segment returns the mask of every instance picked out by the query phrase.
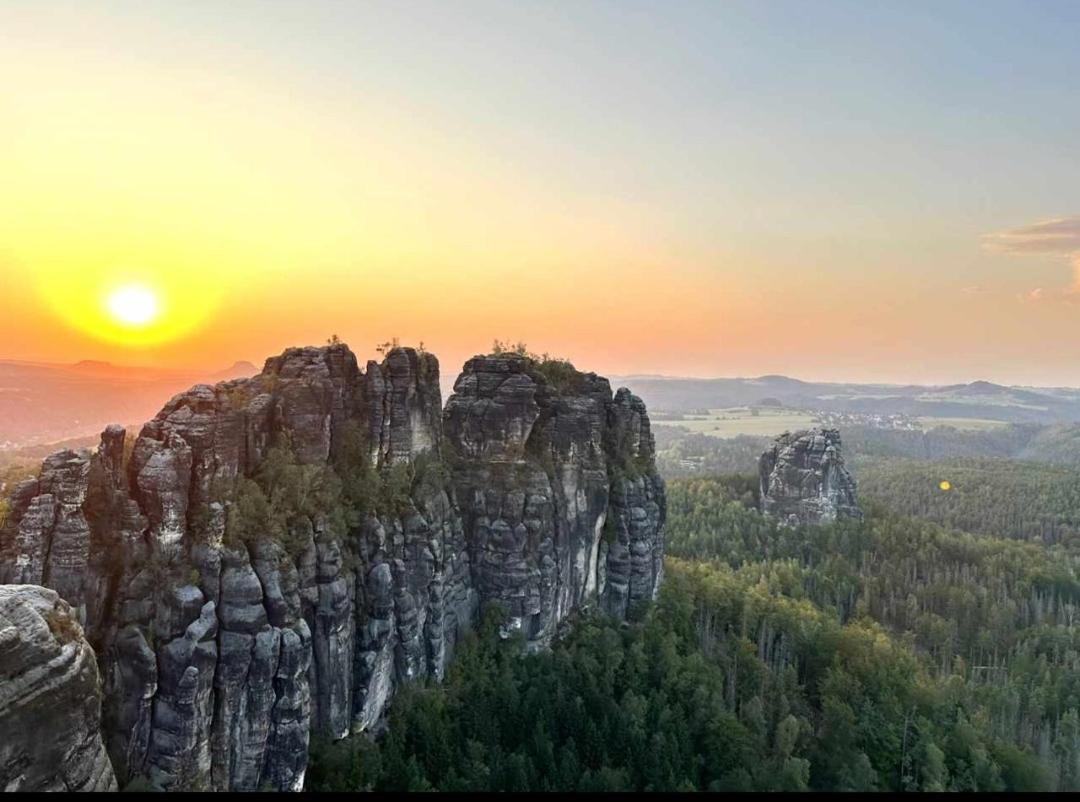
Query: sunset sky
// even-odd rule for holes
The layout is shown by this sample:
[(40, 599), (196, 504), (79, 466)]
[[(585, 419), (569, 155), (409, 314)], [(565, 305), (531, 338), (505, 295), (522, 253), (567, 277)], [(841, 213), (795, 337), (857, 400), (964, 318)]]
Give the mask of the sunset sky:
[(945, 382), (984, 379), (1012, 383), (1080, 385), (1080, 179), (1080, 2), (729, 1), (693, 2), (61, 2), (3, 0), (0, 14), (0, 358), (65, 362), (98, 358), (126, 364), (219, 368), (339, 334), (365, 360), (382, 340), (423, 341), (450, 373), (497, 338), (519, 340), (598, 372), (714, 376), (780, 373), (818, 380)]

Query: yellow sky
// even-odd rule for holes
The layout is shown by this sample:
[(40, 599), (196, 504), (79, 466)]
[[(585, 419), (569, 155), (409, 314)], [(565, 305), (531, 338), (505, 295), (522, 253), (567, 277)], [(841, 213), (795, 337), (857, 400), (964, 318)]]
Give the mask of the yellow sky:
[[(209, 82), (199, 73), (161, 75), (111, 63), (81, 75), (61, 59), (60, 64), (18, 64), (18, 72), (43, 90), (20, 93), (5, 105), (0, 123), (13, 134), (0, 156), (6, 183), (0, 206), (8, 303), (20, 312), (17, 330), (36, 334), (7, 356), (68, 360), (91, 354), (118, 360), (203, 364), (269, 353), (293, 342), (320, 341), (333, 332), (354, 343), (361, 354), (389, 336), (448, 347), (459, 356), (488, 347), (493, 337), (526, 338), (538, 348), (575, 349), (587, 359), (609, 349), (617, 361), (646, 338), (668, 339), (686, 326), (703, 327), (729, 304), (724, 291), (735, 283), (693, 271), (693, 256), (652, 228), (647, 205), (612, 197), (567, 196), (485, 156), (482, 148), (407, 124), (373, 98), (350, 109), (327, 110), (249, 85)], [(106, 314), (109, 292), (131, 283), (152, 287), (160, 296), (163, 315), (157, 324), (135, 332), (118, 325)]]
[[(459, 40), (436, 37), (452, 20), (430, 5), (431, 31), (383, 6), (272, 14), (242, 3), (219, 15), (210, 5), (42, 5), (27, 3), (0, 10), (0, 25), (12, 34), (0, 52), (0, 358), (67, 361), (90, 358), (126, 363), (218, 368), (338, 334), (365, 359), (388, 337), (426, 344), (451, 372), (495, 338), (521, 340), (600, 372), (754, 376), (775, 371), (819, 379), (938, 381), (976, 379), (1080, 383), (1080, 347), (1073, 304), (1018, 302), (1018, 297), (1064, 272), (1057, 254), (1033, 257), (986, 253), (979, 240), (988, 231), (1071, 210), (1044, 203), (1023, 211), (1015, 198), (993, 210), (955, 192), (935, 161), (921, 176), (904, 163), (912, 148), (884, 157), (847, 140), (825, 150), (811, 122), (766, 130), (755, 105), (728, 113), (719, 81), (683, 84), (693, 72), (657, 61), (645, 75), (609, 41), (599, 51), (560, 20), (534, 19), (536, 38), (516, 19), (504, 30), (468, 28), (458, 60), (424, 56)], [(161, 317), (145, 329), (122, 326), (107, 313), (109, 293), (129, 284), (151, 288), (160, 299)], [(769, 95), (736, 89), (739, 103), (767, 105)]]

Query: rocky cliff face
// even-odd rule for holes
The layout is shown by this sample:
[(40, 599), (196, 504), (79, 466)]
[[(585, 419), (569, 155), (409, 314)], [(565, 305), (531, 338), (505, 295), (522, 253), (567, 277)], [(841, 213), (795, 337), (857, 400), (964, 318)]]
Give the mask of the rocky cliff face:
[(55, 591), (31, 585), (0, 585), (0, 789), (7, 791), (114, 791), (118, 787), (100, 734), (100, 682), (94, 655), (70, 607)]
[(474, 562), (473, 576), (482, 598), (503, 601), (509, 612), (508, 627), (522, 630), (529, 642), (546, 643), (570, 611), (595, 602), (614, 615), (626, 618), (635, 605), (652, 600), (662, 575), (663, 525), (666, 512), (663, 484), (655, 470), (652, 438), (643, 403), (622, 389), (613, 399), (609, 381), (593, 374), (564, 372), (550, 379), (537, 364), (516, 354), (473, 358), (466, 364), (445, 409), (446, 431), (452, 453), (452, 481)]
[(592, 604), (622, 618), (655, 595), (662, 573), (664, 486), (655, 471), (649, 421), (642, 403), (623, 389), (613, 397), (606, 379), (516, 356), (479, 357), (468, 362), (443, 412), (437, 359), (402, 347), (362, 369), (345, 345), (287, 350), (254, 378), (195, 388), (174, 398), (142, 431), (125, 457), (125, 432), (108, 428), (96, 452), (60, 452), (46, 460), (39, 478), (19, 486), (0, 534), (0, 581), (52, 586), (74, 608), (98, 656), (104, 683), (102, 731), (121, 786), (139, 777), (162, 789), (300, 789), (312, 732), (337, 737), (369, 729), (379, 720), (398, 683), (422, 676), (441, 678), (461, 632), (472, 626), (483, 603), (503, 603), (507, 630), (521, 629), (532, 644), (544, 644), (569, 612)]
[(855, 480), (844, 466), (839, 431), (834, 429), (813, 429), (784, 434), (777, 438), (772, 447), (761, 456), (759, 466), (762, 512), (788, 525), (826, 523), (841, 517), (861, 518), (862, 514), (857, 502)]

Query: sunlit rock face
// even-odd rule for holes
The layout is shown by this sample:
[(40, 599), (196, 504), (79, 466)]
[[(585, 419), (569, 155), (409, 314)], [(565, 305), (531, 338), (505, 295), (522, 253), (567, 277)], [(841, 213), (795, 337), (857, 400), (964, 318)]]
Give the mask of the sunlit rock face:
[(444, 412), (441, 404), (438, 360), (424, 352), (399, 347), (362, 369), (347, 346), (292, 349), (269, 360), (258, 377), (195, 387), (171, 400), (131, 443), (119, 427), (108, 428), (97, 451), (61, 452), (47, 459), (40, 476), (18, 487), (0, 534), (0, 582), (39, 582), (67, 598), (96, 652), (102, 678), (101, 731), (120, 787), (136, 782), (168, 790), (301, 789), (311, 734), (340, 737), (376, 726), (400, 683), (427, 675), (441, 680), (461, 634), (472, 627), (484, 602), (500, 602), (507, 615), (505, 630), (522, 629), (531, 643), (542, 646), (571, 611), (592, 604), (624, 619), (656, 594), (661, 575), (665, 505), (644, 405), (625, 390), (613, 396), (607, 381), (592, 374), (562, 373), (553, 380), (523, 357), (478, 357), (468, 363)]
[(787, 525), (828, 523), (841, 518), (863, 518), (857, 501), (855, 480), (844, 466), (839, 430), (818, 428), (782, 434), (760, 458), (759, 467), (761, 504), (763, 513)]
[(100, 723), (101, 696), (98, 670), (94, 654), (69, 604), (52, 590), (32, 585), (0, 585), (0, 789), (7, 791), (110, 791), (118, 788), (101, 736)]

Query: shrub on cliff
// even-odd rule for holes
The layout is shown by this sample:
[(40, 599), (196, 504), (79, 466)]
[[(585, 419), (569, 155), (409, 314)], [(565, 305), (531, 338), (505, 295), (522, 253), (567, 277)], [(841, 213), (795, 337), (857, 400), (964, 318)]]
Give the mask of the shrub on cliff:
[(307, 543), (307, 534), (316, 521), (324, 523), (332, 536), (344, 535), (345, 522), (341, 482), (336, 473), (326, 466), (301, 464), (294, 452), (286, 446), (276, 446), (269, 451), (254, 479), (238, 476), (228, 506), (225, 537), (227, 543), (234, 546), (264, 537), (269, 537), (284, 546), (289, 554), (296, 556)]
[(532, 370), (543, 377), (553, 388), (562, 393), (574, 393), (581, 391), (582, 375), (570, 361), (559, 357), (554, 357), (547, 353), (539, 354), (529, 351), (527, 345), (522, 341), (512, 344), (508, 341), (495, 340), (492, 349), (492, 355), (505, 355), (510, 354), (524, 357), (529, 363)]

